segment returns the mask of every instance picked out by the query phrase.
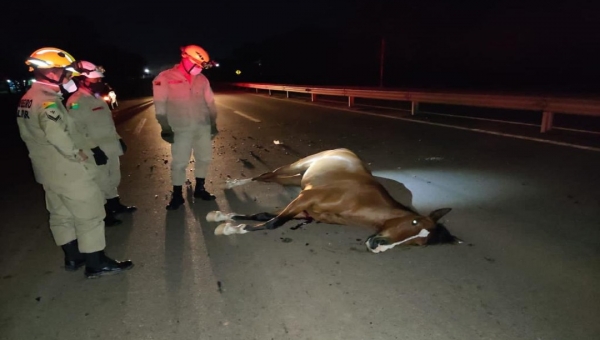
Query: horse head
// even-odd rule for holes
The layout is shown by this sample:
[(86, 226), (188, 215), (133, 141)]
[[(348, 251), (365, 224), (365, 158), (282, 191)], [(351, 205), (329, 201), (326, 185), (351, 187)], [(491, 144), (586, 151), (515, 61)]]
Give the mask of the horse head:
[(443, 208), (431, 212), (429, 216), (423, 216), (413, 213), (400, 217), (395, 217), (384, 222), (378, 233), (369, 237), (365, 243), (370, 252), (378, 253), (390, 249), (399, 244), (410, 245), (428, 245), (450, 243), (457, 243), (461, 241), (451, 234), (443, 225), (437, 222), (452, 209), (450, 208)]

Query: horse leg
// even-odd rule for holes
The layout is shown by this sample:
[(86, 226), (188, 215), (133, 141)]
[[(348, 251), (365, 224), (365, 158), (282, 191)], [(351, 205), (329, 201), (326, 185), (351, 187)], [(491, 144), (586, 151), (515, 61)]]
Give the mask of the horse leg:
[(258, 176), (246, 179), (228, 179), (226, 185), (228, 189), (249, 183), (253, 181), (269, 183), (269, 182), (276, 183), (285, 186), (295, 186), (300, 187), (302, 178), (303, 175), (306, 171), (314, 162), (322, 157), (323, 152), (322, 152), (301, 159), (288, 165), (282, 166), (272, 171), (264, 173)]
[[(308, 221), (312, 221), (312, 219), (305, 211), (316, 202), (318, 201), (318, 196), (311, 192), (302, 191), (300, 195), (278, 214), (265, 222), (257, 225), (242, 224), (236, 225), (230, 222), (223, 223), (216, 228), (214, 234), (219, 235), (244, 234), (251, 231), (255, 231), (278, 228), (287, 222), (293, 219), (303, 219)], [(265, 218), (269, 216), (267, 212), (266, 214), (255, 214), (260, 218)], [(252, 216), (242, 215), (237, 215), (246, 218)]]
[(209, 222), (217, 222), (237, 220), (267, 221), (278, 215), (273, 213), (265, 212), (259, 213), (251, 215), (247, 215), (234, 213), (224, 213), (220, 211), (212, 211), (207, 214), (206, 219)]
[(283, 186), (293, 186), (300, 187), (302, 178), (302, 174), (285, 175), (279, 174), (275, 172), (268, 172), (261, 175), (252, 178), (242, 179), (228, 179), (226, 182), (226, 187), (229, 189), (249, 183), (253, 181), (268, 183), (275, 183), (279, 184)]
[(254, 231), (268, 229), (276, 229), (292, 219), (303, 219), (308, 221), (312, 221), (312, 218), (306, 212), (318, 199), (319, 195), (317, 195), (312, 191), (304, 191), (287, 206), (276, 216), (265, 222), (254, 226), (245, 226), (244, 229), (248, 231)]

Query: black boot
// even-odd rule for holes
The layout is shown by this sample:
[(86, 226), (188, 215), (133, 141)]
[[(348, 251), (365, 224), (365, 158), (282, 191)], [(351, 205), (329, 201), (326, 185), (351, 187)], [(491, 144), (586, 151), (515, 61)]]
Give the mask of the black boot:
[(196, 186), (194, 192), (194, 197), (197, 198), (207, 201), (215, 200), (216, 198), (215, 196), (206, 191), (205, 186), (205, 179), (203, 178), (196, 178)]
[(74, 240), (70, 242), (61, 246), (61, 247), (65, 254), (65, 260), (64, 258), (65, 268), (66, 271), (76, 271), (85, 264), (85, 259), (83, 254), (81, 254), (78, 248), (78, 240)]
[(131, 260), (121, 261), (117, 261), (110, 258), (105, 255), (104, 251), (99, 251), (97, 252), (84, 254), (85, 258), (85, 276), (91, 279), (106, 275), (110, 275), (119, 273), (123, 271), (131, 269), (134, 265)]
[(167, 210), (176, 210), (182, 205), (186, 202), (185, 201), (182, 194), (182, 186), (173, 186), (173, 192), (172, 197), (169, 203), (166, 207)]
[(119, 196), (109, 199), (107, 199), (107, 204), (108, 208), (111, 212), (114, 215), (122, 213), (129, 213), (133, 212), (137, 210), (137, 207), (133, 206), (126, 206), (122, 204), (121, 204)]
[(109, 209), (108, 204), (105, 204), (105, 213), (106, 215), (104, 219), (105, 225), (106, 227), (110, 227), (118, 225), (119, 225), (123, 222), (120, 220), (115, 218), (111, 210)]

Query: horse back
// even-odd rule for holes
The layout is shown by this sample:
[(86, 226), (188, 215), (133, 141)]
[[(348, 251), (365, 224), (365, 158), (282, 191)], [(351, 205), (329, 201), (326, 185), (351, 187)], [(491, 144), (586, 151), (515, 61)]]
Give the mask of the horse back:
[(319, 185), (332, 184), (338, 181), (346, 181), (350, 180), (357, 181), (369, 181), (372, 176), (370, 171), (367, 166), (358, 156), (348, 149), (336, 149), (325, 151), (314, 155), (309, 158), (310, 164), (303, 175), (302, 183), (302, 187)]

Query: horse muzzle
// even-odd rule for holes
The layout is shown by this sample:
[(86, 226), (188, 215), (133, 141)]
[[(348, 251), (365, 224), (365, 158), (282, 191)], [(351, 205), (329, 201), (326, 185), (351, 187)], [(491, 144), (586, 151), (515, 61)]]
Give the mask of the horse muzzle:
[(389, 244), (389, 240), (385, 237), (378, 236), (376, 235), (372, 235), (374, 236), (370, 236), (366, 241), (365, 244), (369, 250), (373, 251), (375, 249), (380, 246), (384, 246)]

